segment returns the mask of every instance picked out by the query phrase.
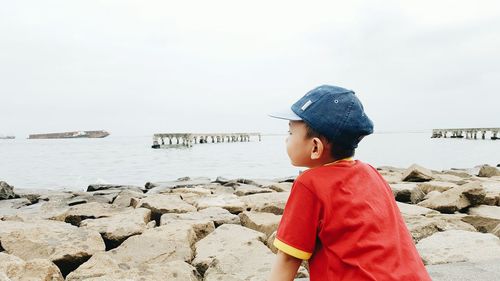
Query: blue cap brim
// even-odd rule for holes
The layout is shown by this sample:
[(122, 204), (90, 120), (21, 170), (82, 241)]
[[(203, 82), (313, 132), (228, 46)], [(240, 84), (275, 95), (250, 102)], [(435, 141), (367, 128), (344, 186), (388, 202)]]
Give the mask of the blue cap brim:
[(296, 114), (290, 109), (289, 109), (278, 112), (272, 113), (273, 114), (268, 114), (270, 117), (287, 120), (294, 121), (300, 121), (303, 119)]

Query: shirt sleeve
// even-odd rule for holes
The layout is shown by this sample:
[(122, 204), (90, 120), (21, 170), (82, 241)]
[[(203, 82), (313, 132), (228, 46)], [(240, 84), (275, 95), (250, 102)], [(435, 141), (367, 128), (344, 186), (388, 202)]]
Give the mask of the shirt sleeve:
[(314, 194), (304, 185), (296, 180), (293, 186), (277, 231), (277, 234), (273, 244), (278, 249), (290, 255), (303, 260), (307, 260), (311, 257), (315, 247), (320, 217), (321, 205), (315, 194)]

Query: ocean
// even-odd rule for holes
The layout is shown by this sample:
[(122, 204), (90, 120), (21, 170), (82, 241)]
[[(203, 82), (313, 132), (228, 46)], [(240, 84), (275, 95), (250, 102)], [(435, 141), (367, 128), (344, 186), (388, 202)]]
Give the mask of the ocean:
[[(88, 185), (98, 183), (142, 185), (149, 181), (168, 181), (183, 177), (208, 177), (214, 179), (219, 176), (227, 178), (240, 178), (271, 179), (297, 175), (301, 169), (290, 165), (285, 148), (285, 135), (263, 135), (260, 142), (254, 137), (248, 142), (239, 143), (197, 144), (190, 148), (151, 149), (152, 136), (139, 136), (125, 137), (112, 135), (102, 139), (78, 139), (32, 140), (24, 139), (0, 140), (0, 179), (18, 188), (85, 190)], [(431, 131), (416, 133), (377, 133), (365, 138), (359, 146), (355, 158), (369, 163), (376, 167), (381, 166), (392, 166), (405, 168), (415, 163), (431, 169), (440, 170), (454, 168), (470, 168), (483, 164), (496, 165), (500, 163), (500, 140), (430, 139)]]

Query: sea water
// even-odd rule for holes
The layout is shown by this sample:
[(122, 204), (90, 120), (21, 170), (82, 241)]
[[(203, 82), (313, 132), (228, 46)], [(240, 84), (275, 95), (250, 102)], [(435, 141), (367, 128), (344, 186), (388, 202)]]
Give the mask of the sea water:
[[(127, 137), (114, 135), (101, 139), (76, 139), (30, 140), (26, 139), (0, 140), (0, 179), (18, 188), (66, 189), (83, 190), (90, 184), (100, 183), (142, 185), (149, 181), (168, 181), (183, 177), (207, 177), (214, 179), (219, 176), (227, 178), (248, 178), (271, 179), (297, 175), (302, 168), (291, 166), (286, 154), (285, 143), (286, 135), (272, 136), (264, 135), (260, 142), (255, 137), (249, 142), (196, 144), (190, 148), (151, 149), (152, 136), (135, 136)], [(356, 158), (377, 166), (393, 166), (405, 168), (416, 163), (428, 168), (438, 170), (454, 168), (471, 168), (477, 165), (485, 164), (496, 165), (500, 163), (500, 140), (430, 139), (431, 131), (421, 133), (377, 133), (365, 138), (360, 145), (356, 153)]]

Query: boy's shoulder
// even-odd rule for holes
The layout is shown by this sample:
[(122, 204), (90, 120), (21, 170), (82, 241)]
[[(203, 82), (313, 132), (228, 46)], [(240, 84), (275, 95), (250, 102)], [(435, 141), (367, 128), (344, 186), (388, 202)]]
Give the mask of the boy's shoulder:
[(330, 165), (309, 169), (303, 172), (296, 178), (295, 183), (303, 185), (313, 190), (326, 184), (330, 185), (338, 183), (344, 183), (355, 180), (371, 181), (376, 180), (383, 179), (376, 169), (370, 165), (359, 160), (355, 160), (352, 162), (339, 163), (335, 165)]

